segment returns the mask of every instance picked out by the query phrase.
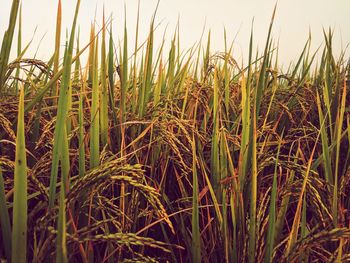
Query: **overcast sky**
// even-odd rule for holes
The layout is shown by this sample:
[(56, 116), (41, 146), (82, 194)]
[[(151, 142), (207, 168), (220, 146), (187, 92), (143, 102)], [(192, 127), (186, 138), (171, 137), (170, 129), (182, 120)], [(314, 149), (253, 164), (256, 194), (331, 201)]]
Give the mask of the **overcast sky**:
[[(233, 56), (238, 60), (248, 57), (248, 45), (252, 19), (254, 18), (254, 46), (263, 49), (272, 12), (276, 1), (272, 0), (180, 0), (160, 0), (159, 8), (156, 19), (161, 25), (156, 32), (156, 38), (159, 44), (167, 27), (166, 40), (170, 41), (179, 17), (182, 49), (188, 49), (200, 39), (204, 25), (206, 34), (210, 28), (212, 35), (212, 51), (223, 51), (224, 47), (223, 29), (226, 28), (229, 42), (235, 39)], [(312, 51), (323, 43), (323, 29), (331, 27), (334, 31), (334, 49), (337, 55), (350, 41), (350, 0), (280, 0), (278, 4), (273, 33), (274, 40), (279, 41), (279, 56), (282, 64), (286, 64), (297, 59), (308, 37), (310, 28), (312, 34)], [(24, 0), (23, 5), (23, 43), (27, 43), (31, 38), (37, 26), (37, 29), (30, 53), (34, 53), (42, 39), (38, 53), (38, 58), (48, 60), (54, 49), (54, 43), (57, 0)], [(88, 42), (90, 23), (96, 18), (97, 24), (101, 24), (103, 5), (107, 16), (113, 14), (113, 24), (116, 42), (122, 37), (122, 29), (124, 18), (124, 3), (127, 11), (127, 23), (130, 47), (133, 45), (137, 10), (137, 0), (82, 0), (79, 16), (79, 22), (81, 34), (81, 46)], [(149, 23), (158, 0), (141, 0), (141, 6), (140, 41), (145, 39), (149, 29)], [(70, 28), (76, 1), (70, 0), (62, 0), (63, 16), (62, 39), (65, 39), (65, 29)], [(2, 0), (0, 12), (0, 39), (2, 38), (4, 31), (8, 24), (11, 0)]]

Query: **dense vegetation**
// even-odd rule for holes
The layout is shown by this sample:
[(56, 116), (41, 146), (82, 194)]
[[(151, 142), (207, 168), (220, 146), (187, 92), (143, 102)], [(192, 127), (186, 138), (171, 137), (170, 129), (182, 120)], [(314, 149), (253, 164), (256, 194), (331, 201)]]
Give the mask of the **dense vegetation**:
[[(205, 44), (200, 43), (187, 52), (180, 50), (178, 29), (174, 34), (169, 53), (164, 54), (163, 47), (154, 47), (154, 16), (151, 22), (149, 34), (144, 43), (140, 43), (136, 27), (135, 51), (128, 54), (128, 31), (126, 25), (121, 43), (114, 42), (110, 21), (102, 20), (101, 29), (92, 24), (90, 42), (82, 48), (76, 26), (80, 1), (78, 0), (73, 24), (64, 50), (60, 50), (61, 36), (61, 3), (58, 7), (55, 50), (48, 62), (25, 58), (27, 46), (22, 47), (19, 0), (13, 0), (9, 25), (2, 41), (0, 57), (0, 256), (10, 262), (101, 262), (275, 262), (337, 262), (350, 261), (350, 113), (349, 78), (343, 53), (336, 59), (332, 51), (332, 31), (324, 32), (325, 43), (318, 63), (310, 49), (311, 38), (307, 41), (299, 59), (283, 73), (279, 70), (278, 49), (271, 38), (272, 18), (263, 54), (253, 51), (253, 31), (250, 40), (249, 63), (245, 66), (238, 65), (231, 55), (233, 47), (225, 42), (225, 52), (212, 54), (210, 46), (210, 33)], [(10, 63), (9, 55), (16, 37), (18, 47), (17, 58)], [(80, 58), (85, 51), (89, 53), (87, 65), (82, 65)]]

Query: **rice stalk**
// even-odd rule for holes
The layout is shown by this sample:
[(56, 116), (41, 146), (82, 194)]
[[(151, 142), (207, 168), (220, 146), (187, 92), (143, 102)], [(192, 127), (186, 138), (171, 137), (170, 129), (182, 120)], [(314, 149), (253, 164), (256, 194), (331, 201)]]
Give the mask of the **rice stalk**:
[[(12, 244), (11, 247), (12, 251), (11, 258), (12, 262), (26, 262), (27, 258), (27, 251), (22, 249), (27, 247), (27, 213), (28, 209), (27, 198), (27, 167), (25, 138), (24, 125), (24, 90), (22, 86), (20, 93), (18, 113), (17, 133), (16, 140), (16, 156), (14, 172), (14, 189), (13, 212)], [(10, 241), (9, 239), (4, 242)], [(19, 251), (22, 251), (20, 254)]]

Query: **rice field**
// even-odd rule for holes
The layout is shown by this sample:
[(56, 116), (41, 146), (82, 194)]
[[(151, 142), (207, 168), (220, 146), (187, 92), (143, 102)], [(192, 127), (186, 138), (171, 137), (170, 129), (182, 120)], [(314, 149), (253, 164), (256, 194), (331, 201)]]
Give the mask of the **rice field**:
[[(77, 19), (81, 0), (76, 1), (75, 15), (64, 47), (60, 46), (63, 36), (61, 32), (62, 12), (60, 0), (57, 9), (55, 51), (47, 61), (25, 57), (30, 42), (22, 46), (20, 0), (13, 0), (8, 29), (2, 39), (0, 62), (0, 255), (2, 262), (267, 262), (350, 262), (350, 94), (350, 68), (344, 51), (336, 58), (332, 49), (333, 30), (324, 30), (324, 45), (318, 50), (310, 50), (311, 38), (307, 40), (298, 60), (291, 64), (284, 72), (280, 71), (277, 46), (271, 35), (276, 8), (272, 13), (270, 26), (267, 30), (265, 46), (260, 53), (253, 50), (254, 34), (252, 29), (247, 65), (240, 65), (232, 55), (232, 45), (224, 37), (225, 51), (212, 53), (210, 34), (190, 50), (181, 50), (179, 32), (175, 30), (169, 52), (154, 45), (155, 14), (150, 24), (148, 38), (144, 41), (138, 37), (138, 20), (136, 31), (125, 26), (121, 43), (112, 34), (112, 22), (104, 17), (99, 25), (91, 24), (90, 43), (80, 43)], [(128, 52), (128, 36), (135, 33), (134, 52)], [(18, 48), (15, 60), (10, 60), (10, 52), (16, 42)], [(83, 54), (88, 54), (87, 64), (81, 59)]]

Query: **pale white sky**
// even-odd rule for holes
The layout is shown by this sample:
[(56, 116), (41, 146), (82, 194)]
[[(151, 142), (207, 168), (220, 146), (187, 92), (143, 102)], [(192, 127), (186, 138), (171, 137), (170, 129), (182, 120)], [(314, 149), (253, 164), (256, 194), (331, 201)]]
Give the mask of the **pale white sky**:
[[(156, 22), (162, 21), (161, 27), (156, 31), (156, 39), (159, 45), (166, 27), (167, 31), (166, 40), (170, 41), (175, 29), (178, 18), (180, 16), (181, 49), (188, 49), (199, 40), (204, 26), (206, 24), (205, 39), (209, 28), (212, 33), (212, 51), (223, 51), (224, 47), (223, 28), (226, 27), (229, 43), (236, 36), (233, 55), (237, 60), (247, 57), (250, 31), (252, 18), (254, 17), (254, 44), (259, 50), (263, 49), (272, 12), (276, 1), (272, 0), (181, 0), (160, 0)], [(279, 55), (281, 62), (286, 65), (291, 61), (296, 61), (308, 37), (309, 28), (312, 33), (312, 50), (316, 50), (319, 45), (323, 43), (323, 35), (322, 28), (334, 28), (334, 49), (336, 54), (350, 42), (350, 0), (280, 0), (278, 4), (273, 33), (274, 40), (279, 40)], [(54, 50), (54, 43), (57, 0), (24, 0), (23, 5), (23, 43), (27, 43), (31, 38), (37, 26), (35, 38), (29, 55), (34, 53), (37, 48), (42, 37), (44, 36), (38, 54), (38, 58), (48, 60)], [(90, 25), (96, 14), (96, 21), (101, 24), (103, 5), (107, 16), (113, 13), (115, 41), (122, 38), (122, 30), (124, 18), (124, 3), (127, 10), (127, 22), (130, 48), (133, 46), (137, 9), (137, 0), (82, 0), (79, 16), (79, 22), (81, 33), (81, 47), (88, 42)], [(141, 0), (141, 6), (140, 41), (145, 39), (148, 33), (150, 20), (158, 0)], [(65, 30), (71, 26), (76, 1), (70, 0), (62, 0), (63, 15), (62, 38), (64, 44)], [(11, 0), (2, 0), (0, 12), (0, 41), (8, 22)]]

